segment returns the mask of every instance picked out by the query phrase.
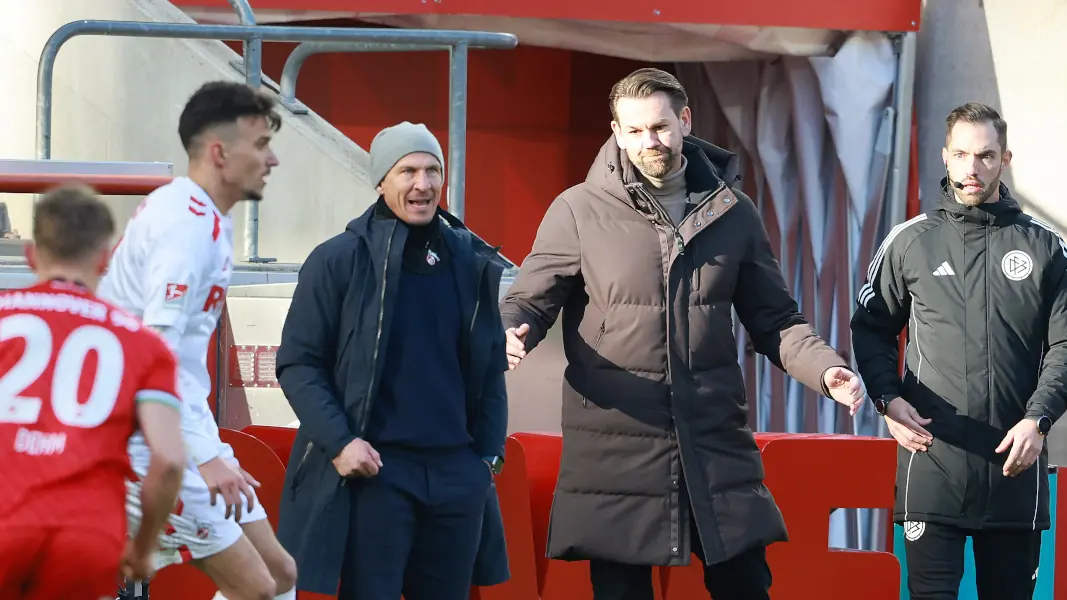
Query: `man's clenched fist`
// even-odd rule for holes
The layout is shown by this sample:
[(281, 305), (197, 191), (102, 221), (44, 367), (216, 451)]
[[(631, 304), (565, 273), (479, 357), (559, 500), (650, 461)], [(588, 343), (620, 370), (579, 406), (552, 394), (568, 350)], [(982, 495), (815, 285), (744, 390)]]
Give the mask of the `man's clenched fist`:
[(383, 464), (379, 453), (368, 443), (361, 439), (355, 439), (346, 446), (332, 461), (335, 468), (342, 477), (371, 477), (376, 475)]

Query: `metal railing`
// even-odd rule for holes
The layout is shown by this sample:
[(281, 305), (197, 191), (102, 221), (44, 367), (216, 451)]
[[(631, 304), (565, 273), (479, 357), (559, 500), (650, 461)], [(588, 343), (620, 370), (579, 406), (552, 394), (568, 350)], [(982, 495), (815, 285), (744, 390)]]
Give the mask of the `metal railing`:
[(296, 89), (299, 73), (307, 59), (316, 54), (333, 53), (413, 52), (439, 50), (450, 50), (450, 45), (431, 46), (427, 45), (365, 42), (305, 42), (297, 46), (289, 55), (282, 69), (279, 85), (279, 102), (293, 114), (306, 114), (310, 111), (303, 103), (296, 99)]
[[(37, 92), (36, 155), (38, 159), (51, 159), (52, 113), (55, 62), (61, 46), (75, 37), (87, 35), (153, 38), (216, 40), (255, 42), (361, 42), (379, 44), (417, 45), (430, 48), (446, 46), (452, 48), (452, 75), (450, 79), (449, 170), (448, 202), (451, 210), (457, 217), (463, 218), (465, 160), (468, 48), (511, 49), (519, 43), (514, 34), (441, 30), (415, 30), (321, 27), (203, 25), (192, 23), (171, 23), (81, 20), (68, 23), (55, 31), (46, 43), (39, 63)], [(245, 253), (249, 262), (263, 262), (258, 255), (258, 212), (256, 220), (246, 222)], [(258, 56), (253, 56), (245, 62), (247, 78), (251, 61), (258, 64)], [(261, 78), (260, 69), (255, 69), (255, 79)], [(240, 0), (231, 0), (231, 4), (248, 4)]]
[(426, 44), (361, 42), (306, 42), (297, 46), (288, 57), (282, 71), (279, 89), (279, 102), (293, 114), (308, 114), (308, 108), (296, 99), (296, 87), (299, 73), (305, 61), (314, 54), (333, 53), (391, 52), (404, 52), (442, 50), (450, 51), (448, 160), (448, 177), (447, 202), (449, 211), (462, 220), (465, 214), (465, 169), (466, 161), (465, 146), (467, 91), (467, 59), (468, 41), (459, 41), (453, 44), (430, 45)]

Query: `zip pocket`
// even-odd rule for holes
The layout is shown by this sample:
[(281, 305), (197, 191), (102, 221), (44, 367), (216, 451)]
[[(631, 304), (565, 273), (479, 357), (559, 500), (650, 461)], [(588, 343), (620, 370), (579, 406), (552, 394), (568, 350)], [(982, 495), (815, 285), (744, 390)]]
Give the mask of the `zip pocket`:
[(302, 457), (295, 470), (291, 485), (291, 491), (293, 496), (295, 497), (295, 491), (301, 481), (304, 470), (305, 464), (313, 447), (313, 442), (309, 441), (306, 446)]
[[(598, 334), (594, 343), (593, 349), (593, 353), (595, 356), (606, 330), (606, 318), (601, 324), (598, 331)], [(588, 402), (587, 397), (583, 395), (583, 408), (587, 407)], [(586, 375), (587, 379), (592, 370), (592, 364), (587, 369)]]

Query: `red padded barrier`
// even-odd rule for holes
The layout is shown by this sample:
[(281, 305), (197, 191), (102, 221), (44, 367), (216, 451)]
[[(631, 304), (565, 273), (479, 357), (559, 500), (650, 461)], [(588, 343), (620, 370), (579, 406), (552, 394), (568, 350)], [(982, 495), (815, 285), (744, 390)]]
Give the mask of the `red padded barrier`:
[(1054, 598), (1058, 600), (1067, 600), (1067, 515), (1062, 511), (1067, 505), (1067, 469), (1060, 465), (1056, 479), (1057, 483), (1056, 490), (1050, 490), (1050, 502), (1056, 502), (1057, 512), (1057, 520), (1055, 532), (1055, 547)]
[[(767, 482), (785, 517), (792, 541), (772, 546), (768, 552), (775, 581), (771, 596), (777, 600), (869, 597), (875, 600), (898, 600), (900, 570), (896, 558), (887, 553), (834, 550), (827, 547), (830, 510), (836, 508), (892, 508), (896, 448), (892, 440), (839, 435), (757, 434), (757, 443), (763, 455)], [(591, 597), (586, 563), (569, 563), (544, 559), (549, 511), (558, 470), (561, 448), (561, 436), (550, 434), (515, 434), (508, 439), (506, 467), (496, 481), (505, 524), (512, 578), (507, 584), (472, 591), (472, 600), (585, 600)], [(657, 570), (657, 599), (686, 600), (705, 597), (701, 569), (695, 562), (687, 567)], [(256, 426), (243, 431), (262, 438), (283, 463), (288, 458), (295, 433), (294, 429)], [(1056, 599), (1067, 600), (1067, 560), (1059, 560), (1056, 567)], [(1056, 543), (1059, 556), (1067, 556), (1067, 518), (1058, 521)], [(280, 490), (285, 470), (253, 474), (267, 487), (270, 477), (275, 477)], [(154, 600), (182, 597), (195, 600), (201, 596), (167, 596), (162, 584), (152, 587)], [(1067, 478), (1060, 478), (1053, 498), (1067, 498)], [(335, 596), (300, 593), (301, 600), (329, 600)], [(239, 459), (244, 463), (243, 449), (235, 448)], [(180, 587), (188, 581), (183, 579), (172, 584)]]
[[(772, 546), (768, 554), (775, 580), (771, 596), (777, 600), (790, 599), (834, 600), (864, 596), (877, 600), (898, 600), (900, 571), (896, 558), (890, 553), (831, 550), (827, 547), (830, 509), (836, 508), (888, 508), (892, 506), (895, 462), (895, 441), (851, 436), (770, 434), (757, 436), (767, 474), (767, 484), (785, 515), (792, 541)], [(585, 600), (591, 597), (586, 562), (570, 563), (543, 559), (548, 516), (561, 450), (561, 439), (558, 435), (518, 434), (510, 439), (509, 459), (516, 443), (522, 450), (523, 462), (513, 465), (509, 460), (504, 470), (526, 468), (534, 543), (537, 553), (540, 596), (543, 600)], [(687, 567), (663, 569), (657, 578), (657, 597), (672, 600), (706, 597), (700, 565), (695, 562)], [(520, 533), (508, 523), (509, 546), (523, 543)], [(510, 490), (503, 493), (503, 501), (515, 501)], [(515, 480), (501, 481), (501, 487)]]
[(297, 429), (286, 427), (262, 426), (251, 425), (241, 429), (241, 432), (254, 437), (268, 446), (277, 456), (283, 465), (287, 466), (292, 446), (295, 440)]

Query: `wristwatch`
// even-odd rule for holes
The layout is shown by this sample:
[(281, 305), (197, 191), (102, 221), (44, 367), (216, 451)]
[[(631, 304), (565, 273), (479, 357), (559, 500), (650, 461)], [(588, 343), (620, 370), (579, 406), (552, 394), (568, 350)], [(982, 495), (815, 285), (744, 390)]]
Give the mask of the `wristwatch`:
[(1030, 416), (1029, 418), (1037, 423), (1039, 434), (1043, 437), (1047, 436), (1050, 431), (1053, 424), (1051, 419), (1048, 417), (1043, 415), (1036, 418)]
[(885, 394), (879, 397), (872, 398), (872, 402), (877, 413), (881, 416), (885, 416), (889, 405), (891, 401), (899, 397), (897, 394)]
[(488, 457), (482, 458), (488, 465), (493, 475), (499, 475), (503, 469), (504, 465), (504, 458), (497, 456), (492, 457)]

